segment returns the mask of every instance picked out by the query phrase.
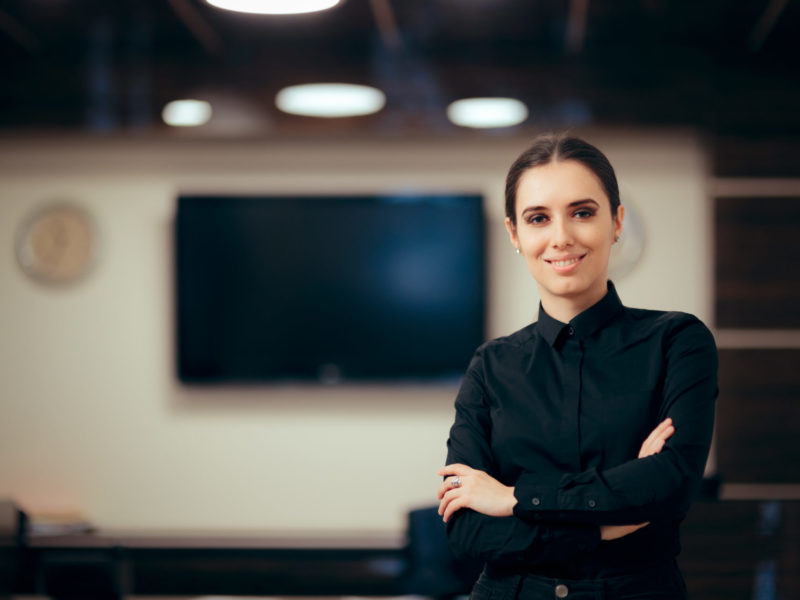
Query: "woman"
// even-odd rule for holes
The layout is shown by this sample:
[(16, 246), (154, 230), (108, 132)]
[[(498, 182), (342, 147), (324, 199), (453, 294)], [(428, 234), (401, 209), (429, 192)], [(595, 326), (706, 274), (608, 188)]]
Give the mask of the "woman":
[(475, 352), (456, 400), (456, 416), (448, 442), (447, 466), (438, 472), (445, 478), (437, 494), (451, 547), (457, 555), (483, 558), (486, 565), (471, 598), (686, 598), (686, 589), (675, 562), (679, 550), (678, 527), (702, 478), (713, 426), (717, 362), (715, 345), (708, 329), (691, 314), (624, 308), (607, 276), (610, 250), (621, 234), (624, 217), (613, 167), (597, 148), (575, 137), (542, 136), (513, 163), (506, 181), (506, 226), (511, 242), (537, 282), (541, 299), (538, 321), (508, 336), (487, 342)]

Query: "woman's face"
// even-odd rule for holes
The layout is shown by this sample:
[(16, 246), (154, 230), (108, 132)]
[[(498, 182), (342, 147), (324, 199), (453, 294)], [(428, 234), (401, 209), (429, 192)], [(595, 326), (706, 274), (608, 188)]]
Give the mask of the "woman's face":
[(516, 227), (507, 217), (506, 224), (512, 243), (518, 247), (538, 285), (545, 309), (563, 299), (583, 310), (600, 300), (607, 291), (607, 278), (610, 250), (622, 227), (624, 208), (619, 205), (617, 215), (612, 218), (610, 202), (598, 177), (580, 162), (573, 159), (533, 167), (522, 175), (519, 181), (516, 199)]

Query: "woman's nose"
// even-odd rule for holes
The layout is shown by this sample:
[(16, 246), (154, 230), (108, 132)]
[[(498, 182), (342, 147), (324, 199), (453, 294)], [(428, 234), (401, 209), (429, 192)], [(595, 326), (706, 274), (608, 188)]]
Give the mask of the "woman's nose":
[(568, 223), (561, 219), (557, 219), (553, 222), (551, 243), (553, 247), (559, 248), (572, 245), (573, 242), (571, 229)]

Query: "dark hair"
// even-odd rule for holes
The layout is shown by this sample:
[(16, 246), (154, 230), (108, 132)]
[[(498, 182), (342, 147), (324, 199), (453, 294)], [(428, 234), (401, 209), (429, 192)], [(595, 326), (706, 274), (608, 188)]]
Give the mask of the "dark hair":
[(594, 146), (579, 138), (565, 135), (543, 134), (534, 139), (534, 143), (517, 158), (510, 168), (506, 179), (505, 194), (505, 205), (506, 215), (516, 227), (516, 196), (520, 178), (529, 169), (555, 161), (576, 160), (592, 171), (599, 179), (610, 201), (612, 216), (616, 216), (620, 201), (617, 180), (612, 166), (604, 154)]

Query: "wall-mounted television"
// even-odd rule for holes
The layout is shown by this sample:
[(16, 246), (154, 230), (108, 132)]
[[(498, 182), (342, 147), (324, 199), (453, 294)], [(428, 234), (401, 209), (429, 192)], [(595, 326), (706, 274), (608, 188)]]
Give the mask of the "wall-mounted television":
[(184, 383), (253, 383), (284, 380), (333, 382), (374, 380), (437, 379), (456, 377), (464, 372), (476, 347), (484, 340), (485, 287), (484, 222), (481, 196), (465, 194), (420, 194), (410, 195), (294, 196), (181, 196), (178, 200), (175, 239), (177, 373)]

